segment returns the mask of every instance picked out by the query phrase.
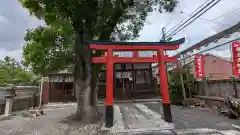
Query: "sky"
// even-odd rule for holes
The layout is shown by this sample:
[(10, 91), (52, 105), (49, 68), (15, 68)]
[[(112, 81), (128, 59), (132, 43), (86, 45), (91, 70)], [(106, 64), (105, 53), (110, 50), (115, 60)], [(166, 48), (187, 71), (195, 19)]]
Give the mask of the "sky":
[[(240, 6), (240, 0), (221, 0), (220, 2), (204, 14), (198, 19), (177, 34), (172, 38), (176, 39), (181, 38), (185, 36), (186, 42), (180, 46), (180, 49), (171, 53), (170, 51), (169, 55), (174, 54), (195, 44), (208, 37), (224, 30), (239, 22), (240, 22), (240, 9), (239, 4)], [(161, 30), (167, 23), (166, 32), (172, 28), (183, 20), (189, 19), (191, 13), (196, 10), (196, 9), (207, 0), (180, 0), (178, 5), (173, 13), (168, 13), (160, 14), (156, 12), (150, 13), (148, 17), (147, 23), (140, 33), (139, 41), (157, 41), (161, 34)], [(219, 55), (229, 56), (230, 54), (229, 50), (230, 46), (225, 46), (213, 50), (209, 52), (214, 54)], [(239, 33), (238, 35), (239, 39), (240, 37)], [(222, 41), (227, 41), (226, 39)], [(214, 23), (211, 21), (214, 20)], [(216, 43), (220, 44), (221, 42)], [(226, 15), (226, 13), (230, 13)]]
[[(32, 29), (44, 24), (44, 22), (39, 20), (33, 16), (30, 16), (29, 12), (21, 6), (18, 0), (0, 0), (0, 59), (2, 59), (6, 56), (11, 56), (15, 58), (20, 62), (22, 55), (22, 48), (25, 44), (24, 39), (24, 35), (27, 29)], [(231, 26), (235, 24), (240, 21), (240, 9), (238, 10), (240, 4), (240, 0), (222, 0), (219, 3), (202, 16), (176, 35), (174, 37), (175, 39), (185, 37), (187, 41), (181, 46), (179, 50), (171, 53), (171, 55), (194, 44), (198, 42)], [(161, 13), (155, 12), (149, 13), (147, 20), (144, 27), (139, 34), (141, 36), (135, 41), (157, 41), (161, 34), (161, 28), (170, 22), (172, 22), (166, 27), (166, 31), (167, 31), (183, 20), (187, 19), (190, 13), (194, 11), (197, 7), (204, 3), (207, 0), (180, 0), (178, 5), (173, 13)], [(229, 55), (229, 52), (226, 51), (226, 47), (222, 47), (213, 51), (211, 51), (219, 55)], [(229, 14), (219, 18), (220, 19), (214, 20), (214, 19), (227, 13), (231, 11), (234, 11)], [(216, 22), (214, 23), (205, 20), (213, 20)]]
[(45, 23), (41, 21), (34, 17), (30, 16), (29, 12), (21, 6), (18, 0), (0, 0), (0, 59), (2, 59), (6, 56), (11, 56), (17, 59), (18, 61), (21, 60), (22, 54), (22, 48), (24, 45), (24, 36), (27, 29), (31, 28), (35, 28), (39, 26), (44, 24)]

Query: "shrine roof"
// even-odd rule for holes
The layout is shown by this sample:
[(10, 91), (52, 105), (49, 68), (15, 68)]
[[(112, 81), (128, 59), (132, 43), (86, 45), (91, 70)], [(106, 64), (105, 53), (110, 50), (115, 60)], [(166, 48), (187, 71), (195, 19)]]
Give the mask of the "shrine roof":
[(124, 45), (122, 46), (127, 45), (136, 45), (149, 46), (156, 45), (154, 46), (167, 45), (179, 45), (185, 42), (185, 38), (183, 38), (176, 40), (167, 42), (161, 41), (163, 42), (117, 42), (105, 41), (101, 41), (93, 40), (89, 41), (90, 44), (103, 45)]

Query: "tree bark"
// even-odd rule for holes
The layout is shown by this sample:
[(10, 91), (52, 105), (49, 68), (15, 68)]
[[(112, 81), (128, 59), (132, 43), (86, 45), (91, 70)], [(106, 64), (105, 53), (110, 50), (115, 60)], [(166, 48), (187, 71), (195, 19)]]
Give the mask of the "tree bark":
[(84, 72), (85, 69), (83, 57), (82, 53), (81, 48), (83, 45), (83, 36), (82, 38), (83, 31), (78, 31), (76, 32), (75, 43), (75, 59), (74, 76), (74, 82), (76, 95), (77, 103), (77, 109), (76, 116), (78, 119), (82, 119), (82, 115), (83, 117), (85, 114), (85, 105), (87, 101), (83, 98), (87, 97), (85, 96), (86, 86)]
[[(78, 24), (79, 20), (78, 21), (76, 20), (73, 24), (74, 28), (76, 32), (75, 47), (75, 59), (74, 78), (75, 88), (77, 103), (77, 110), (76, 114), (77, 118), (81, 120), (84, 118), (89, 121), (90, 120), (91, 121), (96, 118), (97, 112), (97, 97), (98, 91), (97, 87), (98, 81), (98, 76), (97, 76), (100, 70), (93, 68), (93, 66), (91, 60), (91, 55), (92, 53), (89, 45), (87, 41), (88, 41), (88, 30), (82, 25)], [(110, 20), (105, 27), (102, 28), (103, 32), (99, 35), (99, 40), (109, 40), (110, 37), (121, 16), (123, 15), (124, 11), (124, 9), (131, 5), (131, 3), (129, 2), (121, 6), (124, 8), (123, 10), (121, 7), (117, 7), (115, 12), (112, 16)], [(85, 23), (88, 24), (88, 22)]]
[[(118, 8), (117, 8), (115, 12), (112, 16), (108, 23), (102, 29), (102, 31), (99, 37), (100, 42), (101, 41), (105, 41), (110, 39), (111, 34), (114, 30), (114, 29), (122, 15), (123, 15), (124, 11), (122, 9)], [(99, 79), (98, 76), (101, 66), (96, 65), (92, 65), (92, 70), (91, 87), (91, 97), (90, 103), (91, 107), (96, 108), (94, 109), (95, 111), (97, 107), (98, 89), (97, 87)], [(101, 54), (100, 52), (99, 54)]]
[(91, 91), (96, 89), (93, 89), (92, 84), (96, 84), (92, 72), (91, 50), (89, 45), (88, 42), (88, 32), (86, 28), (82, 28), (79, 32), (76, 32), (75, 47), (75, 68), (74, 73), (75, 83), (75, 87), (77, 103), (77, 108), (76, 115), (77, 119), (84, 121), (86, 123), (91, 123), (95, 121), (97, 116), (98, 116), (96, 105), (95, 106), (91, 105), (92, 103), (91, 99), (96, 99), (95, 97), (93, 98), (91, 93), (94, 93)]
[(92, 107), (96, 107), (97, 106), (98, 96), (98, 86), (97, 88), (99, 81), (98, 74), (99, 72), (94, 69), (96, 68), (92, 68), (92, 72), (91, 85), (91, 91), (90, 104)]

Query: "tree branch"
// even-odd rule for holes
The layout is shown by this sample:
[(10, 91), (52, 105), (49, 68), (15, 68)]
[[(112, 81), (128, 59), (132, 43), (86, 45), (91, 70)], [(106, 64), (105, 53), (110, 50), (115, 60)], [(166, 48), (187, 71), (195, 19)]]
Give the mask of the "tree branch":
[(104, 27), (103, 25), (102, 32), (99, 37), (99, 40), (109, 40), (110, 37), (112, 32), (114, 31), (114, 29), (116, 26), (121, 17), (123, 16), (124, 12), (125, 9), (132, 5), (132, 1), (131, 3), (132, 0), (128, 0), (131, 2), (125, 2), (125, 4), (123, 0), (120, 0), (117, 7), (116, 8), (115, 12), (113, 14), (109, 20), (106, 24)]

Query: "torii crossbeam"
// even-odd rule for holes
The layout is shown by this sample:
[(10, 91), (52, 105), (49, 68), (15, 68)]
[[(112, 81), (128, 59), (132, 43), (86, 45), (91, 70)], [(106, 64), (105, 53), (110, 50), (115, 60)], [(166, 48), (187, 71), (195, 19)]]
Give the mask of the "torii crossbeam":
[[(154, 63), (158, 62), (158, 64), (160, 75), (160, 88), (162, 97), (162, 101), (164, 113), (164, 120), (168, 122), (172, 122), (172, 117), (171, 112), (169, 95), (167, 77), (166, 63), (169, 62), (176, 62), (178, 58), (174, 57), (169, 57), (166, 55), (164, 55), (164, 51), (167, 50), (175, 50), (179, 48), (179, 45), (185, 42), (184, 38), (178, 40), (169, 42), (108, 42), (90, 41), (90, 48), (93, 50), (98, 50), (105, 51), (106, 55), (105, 56), (97, 57), (93, 57), (92, 60), (93, 63), (104, 63), (106, 66), (106, 75), (107, 73), (106, 82), (106, 104), (105, 102), (106, 110), (105, 114), (106, 116), (106, 127), (112, 127), (113, 125), (113, 115), (114, 117), (113, 110), (113, 65), (116, 63)], [(123, 57), (113, 56), (113, 51), (134, 51), (134, 53), (133, 57)], [(138, 51), (156, 51), (158, 52), (156, 56), (150, 57), (139, 57), (136, 52)]]

